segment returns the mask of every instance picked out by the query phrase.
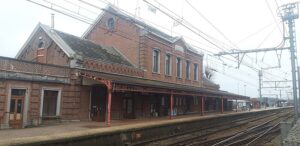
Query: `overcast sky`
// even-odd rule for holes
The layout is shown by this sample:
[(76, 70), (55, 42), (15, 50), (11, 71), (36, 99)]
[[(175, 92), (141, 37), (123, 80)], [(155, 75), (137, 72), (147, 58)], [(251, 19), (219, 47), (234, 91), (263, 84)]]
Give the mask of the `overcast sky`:
[[(232, 49), (247, 49), (270, 48), (278, 46), (282, 40), (282, 23), (277, 14), (277, 4), (280, 5), (295, 1), (293, 0), (200, 0), (187, 0), (198, 12), (197, 12), (184, 0), (164, 0), (158, 1), (160, 5), (154, 0), (147, 0), (163, 9), (165, 5), (170, 11), (167, 13), (175, 13), (184, 20), (206, 34), (214, 38), (212, 42), (218, 44), (222, 42), (221, 48), (217, 48), (201, 38), (181, 25), (174, 25), (174, 21), (159, 11), (153, 12), (149, 11), (149, 6), (141, 0), (110, 0), (110, 2), (118, 6), (122, 9), (134, 15), (138, 18), (143, 18), (146, 23), (150, 24), (167, 33), (174, 36), (182, 36), (186, 41), (205, 54), (204, 65), (216, 70), (215, 76), (213, 80), (221, 86), (221, 89), (232, 92), (253, 97), (258, 97), (258, 72), (245, 66), (250, 66), (257, 69), (278, 66), (275, 52), (250, 54), (245, 57), (244, 62), (239, 69), (236, 69), (237, 63), (232, 56), (218, 58), (210, 56), (211, 54)], [(14, 57), (22, 46), (36, 25), (40, 22), (47, 25), (51, 25), (50, 14), (55, 12), (55, 28), (59, 30), (79, 36), (88, 28), (89, 24), (87, 24), (53, 11), (31, 3), (24, 0), (7, 0), (1, 2), (0, 9), (0, 16), (1, 20), (0, 29), (0, 56)], [(263, 81), (280, 80), (291, 79), (289, 53), (288, 51), (282, 51), (281, 68), (263, 70)], [(70, 3), (80, 4), (83, 8), (79, 9), (79, 13), (94, 20), (101, 11), (101, 10), (88, 6), (75, 0), (48, 0), (74, 11), (78, 11), (78, 7)], [(263, 89), (263, 95), (272, 97), (279, 96), (279, 90), (271, 90)], [(101, 2), (103, 0), (86, 0), (101, 8), (105, 8), (105, 3)], [(291, 89), (282, 89), (282, 97), (286, 98)], [(299, 20), (296, 20), (296, 25), (297, 35), (300, 36)], [(34, 0), (44, 4), (48, 4), (41, 0)], [(274, 86), (269, 83), (265, 83), (264, 86)], [(279, 86), (288, 86), (291, 84), (287, 83)], [(205, 18), (202, 17), (199, 13), (200, 12)], [(210, 24), (205, 20), (210, 20)], [(297, 38), (298, 43), (299, 45), (299, 38)]]

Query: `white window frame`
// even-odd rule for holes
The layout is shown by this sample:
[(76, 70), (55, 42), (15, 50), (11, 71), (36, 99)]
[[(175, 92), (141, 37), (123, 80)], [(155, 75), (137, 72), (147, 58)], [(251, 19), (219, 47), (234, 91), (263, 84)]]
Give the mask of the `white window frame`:
[(40, 109), (40, 117), (43, 117), (43, 106), (44, 96), (44, 92), (45, 90), (54, 91), (58, 91), (57, 103), (56, 108), (56, 117), (59, 117), (60, 116), (61, 102), (61, 88), (45, 87), (43, 87), (42, 90), (41, 98)]
[[(176, 60), (176, 77), (178, 78), (182, 78), (182, 59), (179, 57), (177, 57)], [(178, 68), (177, 63), (178, 65), (178, 58), (180, 60), (179, 71), (180, 69), (179, 76), (178, 76), (177, 72), (178, 74)]]
[[(167, 75), (171, 76), (172, 74), (172, 55), (170, 54), (166, 54), (165, 57), (165, 75)], [(170, 57), (170, 61), (169, 64), (170, 62), (169, 67), (169, 74), (167, 74), (167, 60), (166, 60), (168, 56)]]
[[(160, 50), (155, 48), (154, 50), (153, 48), (152, 55), (152, 72), (154, 73), (160, 73)], [(155, 67), (154, 61), (155, 63), (154, 58), (154, 56), (155, 52), (158, 52), (157, 56), (158, 54), (157, 67), (158, 68), (157, 71), (158, 72), (154, 71), (154, 65)]]

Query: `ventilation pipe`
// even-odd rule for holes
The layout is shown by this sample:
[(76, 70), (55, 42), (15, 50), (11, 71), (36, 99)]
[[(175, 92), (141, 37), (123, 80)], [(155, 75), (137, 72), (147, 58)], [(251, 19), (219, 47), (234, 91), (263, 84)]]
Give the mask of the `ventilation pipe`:
[(54, 13), (51, 13), (51, 30), (54, 30)]

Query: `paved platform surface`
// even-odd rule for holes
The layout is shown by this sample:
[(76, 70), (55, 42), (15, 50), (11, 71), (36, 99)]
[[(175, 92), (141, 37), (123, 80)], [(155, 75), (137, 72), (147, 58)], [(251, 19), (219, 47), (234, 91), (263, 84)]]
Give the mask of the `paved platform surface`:
[[(89, 121), (85, 122), (65, 122), (55, 125), (39, 127), (28, 128), (20, 129), (14, 129), (0, 130), (0, 145), (5, 145), (16, 144), (20, 143), (33, 142), (45, 140), (45, 141), (53, 139), (61, 139), (87, 135), (103, 133), (103, 134), (112, 132), (121, 131), (146, 127), (153, 126), (169, 124), (174, 123), (185, 122), (193, 120), (198, 120), (213, 117), (223, 116), (228, 115), (237, 114), (245, 112), (249, 112), (249, 111), (237, 112), (231, 111), (233, 112), (224, 112), (223, 114), (219, 113), (210, 113), (203, 116), (196, 114), (192, 115), (176, 116), (173, 120), (169, 120), (168, 117), (151, 118), (149, 119), (113, 120), (111, 122), (111, 127), (106, 127), (106, 122), (93, 122)], [(251, 110), (250, 112), (254, 112), (259, 110)], [(266, 108), (261, 110), (267, 110)]]
[(283, 145), (286, 146), (299, 146), (300, 144), (300, 120), (298, 120), (293, 127), (289, 132), (286, 139), (284, 140)]

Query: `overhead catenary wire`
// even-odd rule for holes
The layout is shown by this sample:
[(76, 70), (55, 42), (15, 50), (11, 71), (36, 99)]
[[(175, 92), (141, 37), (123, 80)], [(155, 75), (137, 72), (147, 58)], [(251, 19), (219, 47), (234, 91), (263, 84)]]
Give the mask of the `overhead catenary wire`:
[[(218, 47), (218, 49), (222, 49), (222, 47), (220, 48), (220, 47)], [(210, 49), (203, 49), (206, 50), (206, 51)], [(137, 41), (137, 40), (133, 40), (133, 41)], [(114, 31), (113, 33), (115, 33)], [(218, 46), (220, 46), (218, 45)], [(247, 65), (246, 65), (247, 66)]]

